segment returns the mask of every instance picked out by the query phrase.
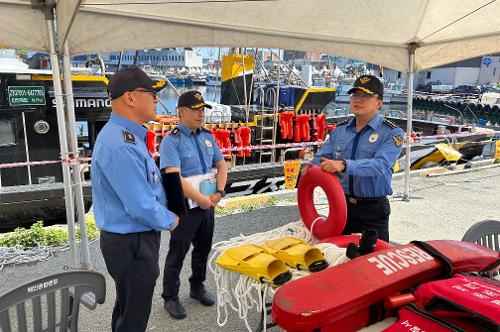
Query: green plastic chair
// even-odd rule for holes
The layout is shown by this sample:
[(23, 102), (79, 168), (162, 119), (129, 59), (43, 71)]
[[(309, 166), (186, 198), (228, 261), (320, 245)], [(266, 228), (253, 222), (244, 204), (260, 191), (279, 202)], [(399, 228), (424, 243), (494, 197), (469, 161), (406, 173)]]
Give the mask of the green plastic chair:
[(0, 330), (4, 332), (17, 331), (21, 332), (34, 331), (48, 331), (67, 331), (76, 332), (78, 328), (79, 307), (81, 303), (92, 310), (99, 304), (104, 303), (106, 294), (105, 279), (102, 274), (86, 271), (72, 271), (45, 277), (19, 287), (5, 294), (0, 297)]
[(498, 252), (500, 251), (499, 239), (500, 229), (500, 221), (496, 220), (484, 220), (477, 223), (471, 226), (463, 236), (462, 241), (476, 243), (494, 250)]

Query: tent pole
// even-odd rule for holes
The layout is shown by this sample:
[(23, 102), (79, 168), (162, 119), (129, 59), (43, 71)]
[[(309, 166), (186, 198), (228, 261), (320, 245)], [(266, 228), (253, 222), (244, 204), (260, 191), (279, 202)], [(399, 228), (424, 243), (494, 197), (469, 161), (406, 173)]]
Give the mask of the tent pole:
[(73, 192), (76, 202), (77, 221), (78, 221), (80, 232), (80, 268), (90, 270), (91, 266), (89, 251), (84, 204), (83, 192), (80, 171), (80, 165), (76, 130), (75, 111), (73, 95), (73, 90), (71, 76), (69, 49), (67, 41), (63, 44), (63, 72), (64, 78), (63, 82), (66, 99), (67, 114), (67, 131), (69, 147), (70, 164), (72, 171), (72, 186)]
[(415, 51), (418, 45), (414, 44), (410, 44), (408, 48), (409, 52), (409, 67), (408, 78), (407, 109), (407, 136), (406, 145), (405, 164), (404, 177), (405, 187), (405, 191), (403, 197), (403, 201), (410, 201), (410, 175), (411, 161), (410, 157), (411, 145), (412, 123), (412, 112), (413, 90), (413, 84), (415, 64)]
[(76, 268), (79, 264), (78, 255), (78, 250), (76, 244), (75, 221), (73, 194), (71, 188), (71, 173), (69, 164), (67, 138), (66, 132), (63, 96), (58, 56), (56, 51), (56, 47), (54, 23), (54, 18), (51, 14), (52, 17), (47, 19), (47, 26), (49, 41), (49, 45), (54, 91), (54, 95), (56, 102), (56, 110), (61, 157), (66, 211), (66, 216), (68, 228), (68, 240), (70, 248), (72, 260), (72, 268)]

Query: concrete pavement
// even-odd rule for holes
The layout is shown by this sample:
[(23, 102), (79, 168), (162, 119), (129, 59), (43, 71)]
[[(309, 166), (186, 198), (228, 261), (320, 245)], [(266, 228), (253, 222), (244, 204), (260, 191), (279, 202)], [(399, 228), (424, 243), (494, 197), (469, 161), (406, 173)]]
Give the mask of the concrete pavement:
[[(500, 167), (491, 167), (471, 172), (458, 174), (423, 177), (412, 177), (411, 182), (411, 198), (409, 202), (402, 201), (397, 195), (403, 188), (402, 178), (394, 180), (395, 196), (390, 198), (392, 211), (390, 225), (391, 240), (400, 243), (406, 243), (413, 240), (448, 239), (459, 240), (468, 228), (477, 221), (488, 219), (500, 219), (499, 195), (500, 191)], [(216, 307), (205, 307), (189, 298), (187, 280), (190, 274), (190, 259), (188, 254), (181, 277), (183, 283), (180, 296), (188, 310), (188, 316), (185, 320), (177, 321), (170, 318), (163, 309), (162, 300), (160, 296), (162, 275), (158, 279), (148, 331), (246, 331), (245, 326), (235, 312), (230, 312), (229, 322), (222, 329), (216, 324)], [(298, 210), (295, 201), (281, 201), (277, 206), (216, 218), (214, 243), (242, 234), (251, 234), (275, 228), (299, 219)], [(69, 263), (70, 257), (69, 252), (63, 252), (46, 262), (42, 262), (31, 265), (4, 268), (0, 273), (0, 294), (24, 283), (42, 276), (63, 271), (65, 265)], [(107, 302), (93, 311), (82, 309), (80, 331), (109, 331), (114, 294), (113, 283), (106, 271), (98, 246), (98, 241), (90, 244), (91, 256), (96, 270), (104, 274), (107, 282)], [(168, 247), (169, 234), (164, 232), (162, 240), (160, 265), (162, 268)], [(251, 326), (257, 327), (259, 318), (254, 312), (249, 319)], [(208, 273), (207, 288), (215, 289), (212, 276)], [(316, 203), (323, 204), (327, 200), (319, 193)], [(322, 213), (327, 213), (325, 205), (317, 205)]]

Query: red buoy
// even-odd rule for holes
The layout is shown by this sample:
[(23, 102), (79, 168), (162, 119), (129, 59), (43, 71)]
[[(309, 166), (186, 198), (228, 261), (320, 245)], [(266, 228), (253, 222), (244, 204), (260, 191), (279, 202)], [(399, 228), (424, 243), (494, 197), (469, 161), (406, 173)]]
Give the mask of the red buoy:
[[(347, 217), (347, 207), (344, 193), (339, 181), (334, 174), (323, 171), (320, 167), (312, 166), (307, 171), (300, 179), (298, 187), (298, 206), (301, 217), (304, 223), (314, 236), (320, 240), (336, 235), (340, 235), (344, 229)], [(325, 193), (328, 200), (329, 209), (329, 213), (327, 218), (320, 217), (314, 205), (314, 188), (321, 187)]]

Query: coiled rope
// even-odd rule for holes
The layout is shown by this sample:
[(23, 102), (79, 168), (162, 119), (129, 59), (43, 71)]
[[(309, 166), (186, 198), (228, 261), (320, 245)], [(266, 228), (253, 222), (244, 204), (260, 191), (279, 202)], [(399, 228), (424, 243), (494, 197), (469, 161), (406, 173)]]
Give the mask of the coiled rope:
[(24, 249), (21, 247), (0, 247), (0, 272), (5, 266), (25, 264), (29, 264), (42, 261), (46, 261), (55, 255), (56, 253), (65, 251), (65, 250), (69, 249), (69, 245), (64, 245), (60, 246), (39, 246), (31, 248)]
[[(266, 241), (291, 236), (302, 239), (309, 244), (315, 246), (321, 250), (330, 266), (338, 265), (349, 260), (345, 255), (345, 249), (326, 243), (320, 243), (305, 226), (302, 221), (297, 221), (269, 231), (253, 234), (248, 236), (242, 235), (214, 244), (212, 248), (214, 252), (209, 260), (209, 268), (214, 276), (217, 294), (217, 324), (222, 327), (227, 323), (229, 315), (229, 308), (236, 312), (239, 318), (243, 320), (249, 332), (253, 331), (248, 322), (248, 317), (249, 311), (253, 309), (262, 314), (265, 322), (266, 310), (266, 302), (271, 301), (276, 289), (276, 288), (266, 283), (261, 283), (255, 279), (245, 275), (229, 271), (222, 268), (215, 263), (216, 259), (228, 249), (234, 247), (246, 244), (260, 244)], [(309, 271), (290, 269), (293, 280), (309, 275)], [(266, 329), (266, 324), (264, 323), (264, 332)]]

